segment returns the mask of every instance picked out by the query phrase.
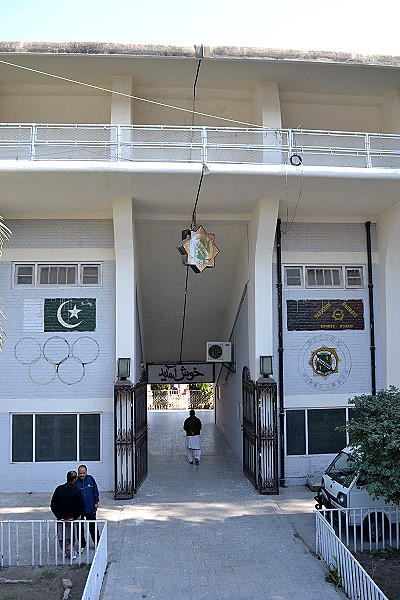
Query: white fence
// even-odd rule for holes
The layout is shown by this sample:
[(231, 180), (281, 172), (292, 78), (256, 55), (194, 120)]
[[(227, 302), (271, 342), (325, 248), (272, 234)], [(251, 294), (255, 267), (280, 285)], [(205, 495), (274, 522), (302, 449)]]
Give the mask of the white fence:
[(74, 160), (78, 161), (185, 162), (247, 164), (290, 165), (373, 168), (400, 168), (400, 134), (390, 134), (293, 129), (190, 127), (121, 125), (100, 125), (24, 124), (0, 124), (0, 160), (53, 161)]
[(319, 511), (316, 511), (316, 552), (319, 557), (323, 559), (331, 571), (336, 571), (336, 577), (337, 581), (351, 600), (389, 600), (385, 594), (381, 591), (368, 574), (358, 562), (350, 551), (337, 536), (333, 528)]
[(366, 550), (371, 552), (389, 547), (400, 550), (400, 506), (388, 506), (380, 508), (363, 508), (321, 509), (319, 513), (330, 525), (334, 530), (340, 541), (355, 552), (359, 551), (362, 552)]
[(84, 590), (80, 600), (98, 600), (100, 593), (104, 576), (107, 566), (107, 522), (104, 521), (104, 525), (101, 533), (98, 542), (92, 561)]
[[(107, 564), (107, 522), (103, 520), (89, 521), (58, 522), (54, 520), (12, 520), (8, 521), (0, 521), (0, 567), (27, 565), (36, 566), (74, 564), (91, 564), (85, 588), (81, 600), (98, 600), (102, 583)], [(91, 547), (89, 525), (95, 522), (94, 537), (94, 547)], [(79, 552), (83, 544), (83, 535), (86, 541), (86, 547), (83, 551)]]

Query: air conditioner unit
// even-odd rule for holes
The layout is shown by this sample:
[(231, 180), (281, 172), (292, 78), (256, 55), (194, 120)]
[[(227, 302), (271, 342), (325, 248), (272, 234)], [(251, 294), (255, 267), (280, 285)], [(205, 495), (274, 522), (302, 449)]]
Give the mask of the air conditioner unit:
[(206, 362), (225, 362), (230, 363), (232, 360), (232, 353), (231, 342), (207, 342), (207, 347)]

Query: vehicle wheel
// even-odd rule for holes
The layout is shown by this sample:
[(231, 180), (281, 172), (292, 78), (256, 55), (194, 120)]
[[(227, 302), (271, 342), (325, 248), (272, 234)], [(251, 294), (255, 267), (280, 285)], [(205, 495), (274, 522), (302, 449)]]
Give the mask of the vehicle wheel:
[[(365, 540), (370, 540), (370, 532), (371, 534), (371, 541), (375, 543), (376, 539), (382, 540), (383, 529), (382, 524), (382, 515), (378, 513), (378, 518), (376, 523), (375, 514), (371, 513), (371, 525), (369, 522), (368, 516), (364, 518), (363, 525), (363, 535)], [(386, 515), (384, 517), (384, 527), (385, 535), (389, 528), (389, 521)]]

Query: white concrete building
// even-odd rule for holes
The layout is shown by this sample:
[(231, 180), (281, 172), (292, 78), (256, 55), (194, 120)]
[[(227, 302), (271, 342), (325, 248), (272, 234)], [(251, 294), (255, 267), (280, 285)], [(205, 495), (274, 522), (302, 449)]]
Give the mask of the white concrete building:
[[(13, 233), (0, 262), (0, 290), (8, 339), (0, 358), (0, 425), (3, 441), (0, 466), (4, 491), (52, 490), (70, 467), (85, 461), (102, 489), (114, 489), (114, 385), (118, 356), (131, 358), (131, 381), (139, 381), (142, 364), (205, 363), (207, 341), (232, 342), (232, 364), (216, 366), (216, 422), (239, 457), (243, 456), (243, 414), (242, 371), (247, 366), (252, 380), (260, 378), (259, 357), (273, 355), (273, 376), (278, 383), (278, 477), (289, 485), (320, 473), (347, 438), (335, 429), (349, 417), (348, 398), (400, 383), (397, 355), (400, 251), (400, 138), (399, 59), (235, 48), (192, 48), (2, 42), (0, 46), (0, 212)], [(214, 267), (197, 274), (185, 268), (177, 251), (182, 232), (195, 224), (214, 234), (219, 251)]]

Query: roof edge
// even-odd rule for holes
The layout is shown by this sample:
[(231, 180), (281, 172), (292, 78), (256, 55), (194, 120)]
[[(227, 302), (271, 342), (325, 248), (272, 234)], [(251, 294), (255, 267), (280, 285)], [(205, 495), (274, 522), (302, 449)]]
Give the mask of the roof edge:
[(205, 57), (209, 59), (231, 59), (322, 63), (347, 64), (373, 66), (400, 67), (400, 56), (382, 55), (365, 55), (357, 53), (309, 50), (281, 49), (249, 47), (195, 45), (191, 46), (157, 45), (145, 45), (125, 44), (106, 42), (40, 42), (0, 41), (0, 53), (19, 54), (42, 54), (93, 55), (145, 57), (161, 57), (194, 58)]

